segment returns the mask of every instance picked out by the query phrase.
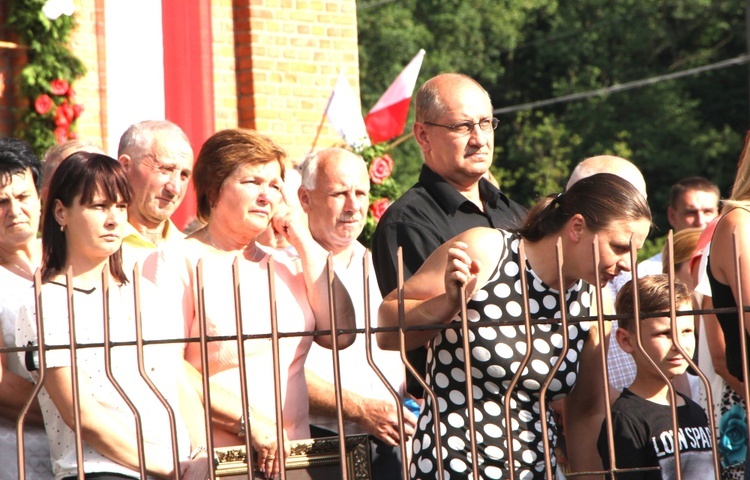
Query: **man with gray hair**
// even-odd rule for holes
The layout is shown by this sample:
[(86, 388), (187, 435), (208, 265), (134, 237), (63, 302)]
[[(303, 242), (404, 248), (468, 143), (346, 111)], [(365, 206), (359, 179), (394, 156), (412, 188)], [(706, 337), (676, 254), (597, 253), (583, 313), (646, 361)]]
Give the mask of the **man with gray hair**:
[(174, 123), (164, 120), (139, 122), (129, 127), (121, 137), (118, 149), (118, 160), (124, 168), (133, 188), (133, 201), (128, 207), (128, 222), (123, 243), (123, 256), (125, 271), (130, 273), (135, 262), (144, 260), (161, 242), (184, 236), (171, 221), (170, 217), (179, 206), (184, 198), (193, 168), (193, 152), (186, 134)]
[[(365, 329), (365, 317), (363, 263), (366, 250), (357, 240), (364, 227), (368, 211), (370, 186), (367, 166), (362, 158), (344, 149), (329, 148), (308, 156), (301, 166), (301, 185), (298, 192), (300, 203), (308, 218), (308, 224), (313, 238), (332, 254), (336, 272), (348, 290), (356, 310), (356, 325), (358, 329)], [(342, 410), (346, 434), (366, 433), (371, 436), (372, 454), (372, 478), (385, 480), (398, 479), (401, 475), (400, 450), (399, 445), (402, 440), (399, 427), (398, 408), (403, 410), (406, 437), (413, 435), (416, 417), (396, 400), (367, 362), (366, 340), (359, 334), (353, 345), (339, 352), (342, 395), (343, 399)], [(309, 392), (311, 429), (314, 437), (337, 435), (338, 429), (331, 351), (313, 344), (306, 361), (306, 374)], [(372, 341), (372, 357), (378, 369), (385, 375), (393, 389), (401, 395), (404, 388), (404, 370), (399, 353), (382, 351)], [(368, 287), (370, 299), (370, 321), (375, 328), (378, 308), (382, 300), (375, 277), (371, 274)]]

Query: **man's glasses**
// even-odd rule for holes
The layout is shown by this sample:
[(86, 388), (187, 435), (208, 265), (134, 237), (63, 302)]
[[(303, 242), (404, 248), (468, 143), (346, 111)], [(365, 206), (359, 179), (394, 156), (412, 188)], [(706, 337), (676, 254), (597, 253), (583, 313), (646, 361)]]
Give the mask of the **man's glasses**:
[(452, 125), (444, 125), (431, 122), (420, 122), (427, 125), (442, 127), (449, 130), (452, 132), (462, 136), (472, 133), (474, 129), (474, 126), (478, 125), (481, 131), (488, 132), (495, 130), (499, 124), (499, 120), (496, 118), (486, 118), (488, 119), (483, 119), (478, 122), (463, 122)]

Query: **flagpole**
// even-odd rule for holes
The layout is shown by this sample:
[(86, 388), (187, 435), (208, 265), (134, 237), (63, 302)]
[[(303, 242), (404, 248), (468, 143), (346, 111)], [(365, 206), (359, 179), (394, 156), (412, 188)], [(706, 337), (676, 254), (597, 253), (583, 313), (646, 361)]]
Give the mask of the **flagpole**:
[(413, 131), (400, 137), (390, 144), (388, 148), (389, 150), (396, 147), (410, 138), (414, 136)]
[[(308, 153), (308, 155), (313, 152), (316, 146), (323, 128), (326, 117), (326, 113), (328, 108), (328, 104), (326, 108), (324, 111), (320, 122), (318, 126), (317, 131), (315, 136), (311, 147)], [(329, 105), (330, 103), (330, 98), (329, 100)]]

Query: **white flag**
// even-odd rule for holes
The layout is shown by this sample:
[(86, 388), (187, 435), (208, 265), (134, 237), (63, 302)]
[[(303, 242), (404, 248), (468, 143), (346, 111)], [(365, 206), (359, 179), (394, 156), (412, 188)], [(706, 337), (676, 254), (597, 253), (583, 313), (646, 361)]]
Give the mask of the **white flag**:
[(333, 127), (346, 142), (349, 145), (353, 147), (366, 146), (370, 145), (370, 141), (361, 112), (360, 102), (346, 78), (342, 70), (329, 100), (326, 110), (326, 114)]

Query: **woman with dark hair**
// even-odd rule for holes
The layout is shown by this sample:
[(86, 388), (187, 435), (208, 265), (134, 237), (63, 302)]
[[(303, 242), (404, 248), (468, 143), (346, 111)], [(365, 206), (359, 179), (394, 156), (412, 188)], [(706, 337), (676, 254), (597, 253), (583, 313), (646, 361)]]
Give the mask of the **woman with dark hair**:
[[(570, 453), (572, 441), (581, 442), (576, 423), (585, 420), (594, 446), (604, 412), (599, 336), (595, 322), (571, 322), (568, 326), (568, 347), (564, 352), (562, 325), (544, 320), (560, 318), (563, 307), (572, 318), (594, 314), (594, 284), (598, 278), (602, 286), (622, 271), (630, 271), (630, 241), (640, 248), (652, 223), (646, 199), (628, 182), (612, 174), (597, 174), (576, 182), (566, 193), (546, 196), (532, 208), (518, 233), (479, 227), (459, 235), (434, 252), (416, 274), (404, 284), (406, 326), (443, 326), (447, 328), (405, 331), (406, 349), (428, 344), (427, 382), (437, 395), (440, 419), (433, 418), (432, 401), (428, 395), (413, 441), (411, 479), (438, 479), (434, 435), (440, 431), (443, 450), (443, 466), (452, 479), (467, 478), (472, 470), (471, 442), (466, 404), (466, 373), (459, 313), (461, 287), (466, 286), (475, 413), (477, 463), (480, 479), (508, 478), (508, 434), (512, 436), (515, 478), (545, 479), (545, 454), (542, 435), (542, 421), (548, 424), (553, 472), (556, 461), (554, 454), (556, 428), (548, 402), (565, 397), (566, 431)], [(379, 313), (380, 327), (399, 326), (397, 291), (385, 297)], [(510, 395), (511, 425), (505, 426), (505, 400), (508, 386), (528, 350), (531, 358)], [(521, 281), (522, 271), (527, 277), (532, 344), (527, 344)], [(540, 389), (560, 357), (565, 359), (552, 378), (546, 395), (547, 418), (541, 418)], [(399, 331), (378, 332), (378, 344), (386, 348), (399, 348)], [(563, 252), (562, 281), (558, 278), (557, 245), (560, 240)], [(519, 265), (519, 244), (523, 239), (527, 258), (526, 266)], [(591, 248), (598, 241), (601, 262), (596, 267)], [(565, 305), (560, 305), (560, 290), (565, 290)]]
[[(173, 475), (172, 430), (167, 411), (139, 373), (137, 347), (130, 345), (110, 348), (111, 365), (116, 379), (141, 416), (142, 432), (136, 432), (133, 413), (106, 375), (105, 352), (103, 347), (78, 348), (71, 354), (66, 272), (72, 271), (74, 344), (103, 344), (106, 327), (113, 342), (133, 342), (136, 338), (136, 316), (133, 306), (133, 291), (122, 268), (120, 248), (131, 190), (122, 168), (114, 159), (101, 154), (78, 152), (63, 161), (51, 179), (43, 224), (42, 317), (46, 345), (65, 347), (47, 350), (45, 355), (46, 377), (39, 398), (49, 438), (54, 475), (57, 479), (78, 478), (79, 470), (76, 453), (76, 423), (72, 376), (72, 354), (78, 373), (79, 421), (83, 443), (84, 472), (97, 478), (139, 478), (138, 434), (143, 436), (146, 470), (149, 475), (165, 477)], [(180, 354), (182, 348), (169, 343), (145, 346), (143, 352), (145, 365), (151, 379), (173, 406), (185, 407), (186, 418), (194, 422), (189, 430), (177, 414), (176, 435), (184, 478), (205, 478), (207, 463), (205, 459), (189, 459), (190, 445), (205, 445), (205, 432), (200, 432), (202, 405), (189, 389)], [(158, 304), (145, 287), (141, 290), (143, 339), (162, 340), (182, 337), (181, 325), (151, 310), (149, 306)], [(19, 346), (38, 343), (34, 307), (22, 309), (16, 339)], [(109, 291), (106, 299), (102, 289), (102, 276), (109, 263)], [(104, 320), (103, 307), (105, 300), (109, 307), (109, 318)]]
[[(0, 348), (15, 346), (15, 321), (22, 306), (33, 301), (32, 277), (35, 270), (40, 266), (42, 254), (41, 243), (37, 237), (41, 213), (39, 191), (41, 180), (41, 164), (29, 145), (21, 140), (10, 138), (0, 138), (0, 331)], [(0, 480), (18, 479), (16, 423), (19, 412), (33, 391), (33, 384), (28, 372), (18, 360), (17, 355), (3, 353), (0, 357), (0, 466)], [(38, 403), (34, 403), (26, 418), (25, 436), (26, 479), (48, 479), (52, 476), (48, 444)]]
[[(199, 218), (207, 224), (180, 242), (174, 242), (148, 259), (143, 272), (165, 291), (170, 291), (171, 309), (180, 311), (189, 337), (199, 337), (196, 267), (202, 261), (207, 332), (213, 336), (237, 336), (232, 266), (238, 259), (243, 335), (271, 335), (271, 305), (269, 297), (268, 266), (270, 254), (275, 258), (275, 287), (278, 329), (282, 335), (331, 329), (325, 268), (327, 253), (313, 239), (304, 220), (283, 209), (282, 194), (285, 152), (269, 138), (254, 131), (230, 129), (217, 132), (204, 143), (195, 163), (193, 179), (196, 191)], [(200, 343), (186, 344), (185, 359), (210, 380), (215, 446), (229, 446), (244, 442), (245, 429), (237, 341), (211, 341), (208, 346), (208, 373), (202, 370)], [(252, 443), (258, 454), (256, 466), (269, 477), (279, 473), (281, 456), (275, 425), (277, 414), (275, 402), (275, 376), (271, 340), (267, 337), (246, 340), (244, 344)], [(309, 438), (309, 409), (303, 364), (312, 341), (331, 348), (331, 335), (303, 336), (285, 335), (279, 340), (280, 384), (283, 408), (283, 431), (289, 440)], [(293, 258), (282, 252), (265, 251), (254, 239), (271, 225), (294, 247), (300, 256)], [(339, 328), (354, 328), (354, 315), (346, 289), (335, 278), (336, 314)], [(354, 335), (343, 335), (338, 337), (342, 348), (352, 343)], [(229, 393), (220, 399), (219, 392)]]

